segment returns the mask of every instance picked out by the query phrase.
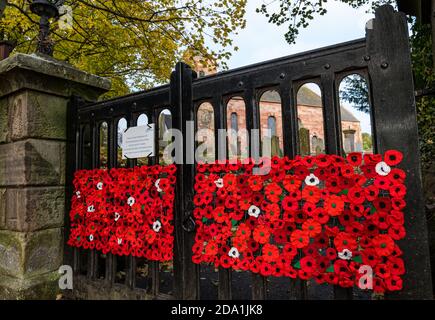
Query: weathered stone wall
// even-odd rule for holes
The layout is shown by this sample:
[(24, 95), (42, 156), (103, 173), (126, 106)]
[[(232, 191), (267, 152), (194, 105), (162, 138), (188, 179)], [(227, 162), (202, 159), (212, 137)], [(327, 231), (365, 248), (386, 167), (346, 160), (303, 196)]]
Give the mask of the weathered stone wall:
[(0, 299), (55, 299), (58, 292), (58, 269), (63, 263), (63, 249), (66, 189), (66, 177), (67, 119), (68, 103), (72, 95), (79, 95), (88, 100), (93, 100), (110, 87), (110, 81), (87, 74), (55, 60), (34, 55), (19, 54), (0, 62)]

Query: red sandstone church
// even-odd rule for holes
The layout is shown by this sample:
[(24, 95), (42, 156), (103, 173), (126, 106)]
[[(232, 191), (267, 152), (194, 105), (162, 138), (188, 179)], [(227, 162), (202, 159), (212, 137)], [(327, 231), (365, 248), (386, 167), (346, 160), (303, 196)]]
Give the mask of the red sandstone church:
[[(314, 155), (325, 152), (325, 140), (322, 101), (321, 96), (314, 91), (320, 92), (317, 85), (313, 84), (309, 84), (301, 87), (298, 92), (297, 97), (297, 111), (299, 131), (300, 151), (302, 155)], [(260, 115), (260, 127), (263, 141), (265, 137), (265, 129), (269, 129), (272, 137), (272, 154), (282, 154), (283, 150), (283, 125), (281, 113), (281, 98), (277, 91), (270, 90), (263, 93), (260, 99), (259, 105)], [(360, 122), (353, 113), (341, 105), (341, 112), (343, 143), (345, 153), (356, 151), (362, 152), (371, 150), (363, 150), (363, 142), (361, 126)], [(242, 97), (235, 96), (231, 98), (227, 103), (227, 128), (238, 132), (246, 128), (246, 120), (245, 103)], [(198, 129), (213, 129), (214, 125), (213, 109), (210, 103), (204, 103), (199, 107), (197, 116), (198, 122)], [(237, 150), (230, 151), (230, 156), (235, 155), (243, 157), (247, 155), (247, 144), (246, 135), (241, 134), (234, 136), (230, 135), (230, 140), (237, 139)], [(216, 73), (216, 68), (203, 68), (197, 59), (195, 62), (195, 69), (201, 77), (210, 74)], [(203, 136), (199, 135), (198, 139), (201, 143), (207, 140), (208, 135), (204, 134)]]

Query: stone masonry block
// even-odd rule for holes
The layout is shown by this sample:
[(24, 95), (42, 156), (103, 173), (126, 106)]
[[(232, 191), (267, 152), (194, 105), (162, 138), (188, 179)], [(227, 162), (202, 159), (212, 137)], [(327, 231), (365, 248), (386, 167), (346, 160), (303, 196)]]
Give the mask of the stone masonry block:
[(53, 271), (57, 271), (62, 264), (63, 260), (63, 228), (55, 228), (31, 233), (30, 233), (25, 246), (24, 254), (25, 258), (24, 269), (27, 276), (29, 276), (46, 273)]
[(84, 72), (56, 59), (36, 54), (29, 55), (18, 53), (0, 62), (0, 299), (55, 299), (59, 289), (57, 281), (59, 277), (58, 270), (63, 263), (64, 237), (63, 230), (65, 207), (66, 135), (68, 126), (67, 119), (68, 103), (72, 96), (78, 96), (87, 101), (96, 101), (100, 95), (110, 90), (110, 80)]
[(58, 281), (60, 276), (57, 271), (56, 271), (28, 278), (20, 279), (8, 276), (0, 275), (0, 300), (54, 300), (60, 292)]
[(41, 231), (25, 233), (4, 230), (0, 231), (0, 277), (4, 275), (18, 279), (22, 279), (58, 270), (59, 266), (62, 264), (63, 256), (63, 231), (60, 227)]
[(8, 141), (9, 132), (8, 123), (8, 111), (9, 99), (7, 98), (0, 98), (0, 143), (4, 143)]
[(50, 185), (63, 185), (65, 182), (65, 162), (66, 142), (30, 139), (22, 141), (0, 145), (0, 186)]
[(65, 187), (33, 187), (31, 188), (18, 188), (0, 189), (0, 229), (4, 229), (23, 232), (28, 231), (33, 231), (62, 226), (64, 222), (65, 200)]
[(0, 188), (0, 229), (4, 229), (5, 225), (6, 225), (6, 193), (7, 189), (5, 188)]
[(9, 123), (11, 134), (11, 140), (20, 140), (26, 138), (40, 138), (59, 139), (66, 140), (66, 122), (67, 106), (68, 100), (65, 98), (38, 92), (27, 90), (10, 98), (9, 107)]
[(48, 57), (35, 54), (30, 55), (19, 53), (0, 61), (0, 97), (4, 95), (8, 95), (24, 89), (30, 89), (48, 93), (53, 95), (60, 96), (69, 97), (74, 94), (82, 97), (86, 100), (94, 101), (102, 94), (108, 91), (111, 86), (110, 80), (87, 73), (75, 68), (67, 63)]
[(12, 232), (6, 231), (0, 231), (0, 274), (6, 274), (12, 276), (18, 276), (24, 272), (23, 261), (23, 246), (24, 240), (20, 238), (20, 234)]

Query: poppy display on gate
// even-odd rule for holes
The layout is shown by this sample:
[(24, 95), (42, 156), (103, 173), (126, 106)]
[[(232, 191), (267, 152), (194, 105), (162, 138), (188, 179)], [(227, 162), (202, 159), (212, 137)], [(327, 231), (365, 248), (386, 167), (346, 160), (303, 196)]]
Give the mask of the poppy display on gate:
[(347, 288), (357, 285), (365, 274), (360, 272), (360, 266), (369, 266), (373, 271), (373, 288), (374, 292), (396, 291), (402, 288), (402, 276), (405, 272), (402, 253), (396, 241), (405, 238), (404, 215), (406, 188), (404, 184), (406, 173), (399, 168), (394, 168), (403, 158), (401, 151), (389, 150), (384, 155), (351, 153), (345, 158), (336, 155), (298, 156), (293, 160), (275, 157), (271, 161), (271, 171), (266, 175), (253, 175), (254, 168), (260, 164), (250, 160), (239, 163), (198, 164), (195, 181), (194, 216), (197, 225), (192, 262), (213, 264), (214, 266), (258, 273), (264, 276), (282, 276), (306, 280), (313, 279), (319, 284), (326, 283)]
[(109, 170), (101, 169), (76, 171), (74, 179), (74, 192), (70, 214), (71, 227), (68, 245), (88, 249), (100, 250), (105, 254), (110, 252), (116, 255), (130, 255), (156, 261), (165, 261), (172, 260), (173, 254), (173, 214), (174, 190), (176, 179), (175, 175), (176, 169), (175, 165), (165, 166), (154, 165), (131, 168), (114, 168)]

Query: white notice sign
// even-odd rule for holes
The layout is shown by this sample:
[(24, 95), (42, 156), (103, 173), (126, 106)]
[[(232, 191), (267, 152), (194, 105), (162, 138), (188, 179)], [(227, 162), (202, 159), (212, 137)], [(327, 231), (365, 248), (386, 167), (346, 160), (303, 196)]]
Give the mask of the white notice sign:
[(130, 159), (148, 157), (155, 155), (155, 137), (154, 132), (155, 124), (148, 124), (150, 125), (131, 127), (127, 129), (122, 136), (122, 159)]

